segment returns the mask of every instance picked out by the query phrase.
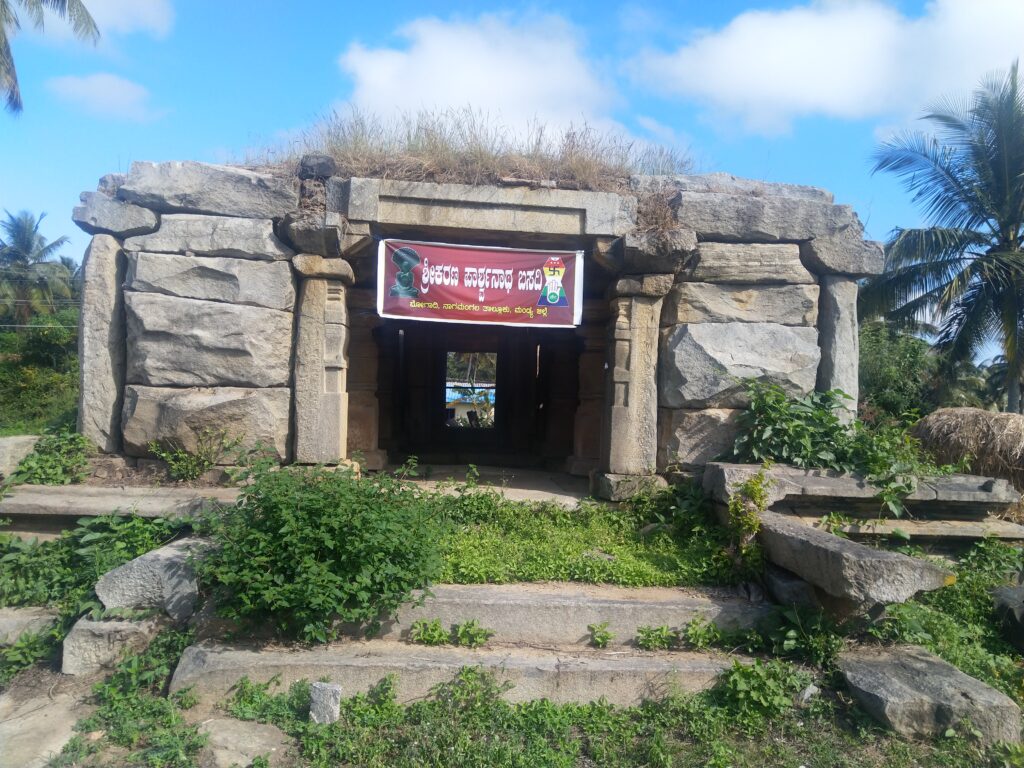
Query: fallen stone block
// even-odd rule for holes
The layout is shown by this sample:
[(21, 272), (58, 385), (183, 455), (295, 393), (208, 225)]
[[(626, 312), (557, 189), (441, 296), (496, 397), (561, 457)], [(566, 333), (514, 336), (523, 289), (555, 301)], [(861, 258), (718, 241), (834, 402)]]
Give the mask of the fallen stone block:
[(199, 731), (207, 736), (207, 741), (197, 758), (199, 768), (233, 768), (250, 765), (257, 757), (266, 757), (271, 768), (293, 764), (285, 761), (292, 741), (285, 733), (275, 726), (269, 724), (238, 720), (233, 718), (212, 718), (200, 724)]
[(659, 475), (630, 475), (598, 472), (594, 472), (591, 477), (591, 486), (592, 494), (597, 498), (613, 501), (625, 501), (640, 493), (648, 493), (667, 487), (667, 481)]
[(81, 229), (90, 234), (107, 234), (119, 237), (130, 237), (154, 232), (159, 227), (159, 218), (153, 211), (119, 200), (98, 192), (83, 192), (80, 196), (81, 206), (74, 207), (71, 218)]
[(62, 673), (70, 675), (89, 675), (114, 666), (125, 654), (143, 649), (162, 627), (162, 622), (155, 618), (138, 621), (115, 620), (107, 621), (95, 621), (82, 617), (72, 628), (63, 643)]
[(106, 609), (121, 608), (137, 609), (160, 608), (175, 621), (185, 620), (193, 614), (198, 598), (198, 583), (190, 559), (211, 545), (205, 539), (187, 538), (176, 541), (140, 556), (104, 574), (95, 585), (96, 593)]
[(18, 435), (9, 437), (0, 437), (0, 479), (8, 478), (15, 471), (22, 460), (31, 453), (40, 438), (38, 435)]
[(683, 324), (662, 331), (658, 361), (659, 406), (670, 408), (734, 408), (746, 406), (747, 400), (743, 379), (753, 378), (763, 382), (777, 384), (792, 396), (801, 396), (814, 389), (821, 352), (816, 328), (787, 326), (769, 323), (730, 322)]
[(294, 252), (282, 243), (274, 234), (272, 221), (268, 219), (247, 219), (222, 216), (206, 216), (187, 214), (163, 215), (159, 230), (152, 233), (128, 238), (124, 242), (124, 250), (157, 253), (191, 253), (197, 256), (230, 257), (270, 261), (290, 259)]
[(934, 590), (955, 583), (955, 576), (950, 572), (926, 561), (896, 553), (877, 549), (842, 538), (823, 530), (810, 527), (785, 515), (768, 511), (761, 514), (761, 527), (758, 537), (767, 560), (792, 572), (832, 596), (867, 606), (883, 603), (897, 603), (905, 601), (919, 592)]
[(309, 717), (312, 722), (320, 724), (327, 724), (336, 722), (339, 718), (342, 695), (342, 688), (339, 684), (320, 682), (312, 682), (310, 690), (311, 696)]
[(56, 623), (59, 613), (53, 609), (42, 607), (17, 607), (13, 608), (0, 608), (0, 645), (13, 644), (23, 633), (38, 633), (50, 628)]
[(1005, 638), (1019, 650), (1024, 650), (1024, 585), (1000, 587), (993, 591), (993, 598), (995, 615), (1001, 624)]
[(922, 648), (914, 645), (890, 648), (860, 648), (839, 654), (838, 665), (855, 699), (873, 717), (902, 735), (911, 738), (933, 738), (942, 736), (948, 729), (967, 724), (980, 734), (980, 740), (987, 745), (997, 742), (1015, 743), (1020, 741), (1021, 710), (1008, 696), (969, 676)]
[(248, 218), (271, 218), (280, 217), (298, 207), (298, 195), (293, 180), (236, 167), (185, 161), (157, 163), (149, 162), (132, 162), (126, 179), (117, 191), (118, 198), (161, 212), (205, 213)]

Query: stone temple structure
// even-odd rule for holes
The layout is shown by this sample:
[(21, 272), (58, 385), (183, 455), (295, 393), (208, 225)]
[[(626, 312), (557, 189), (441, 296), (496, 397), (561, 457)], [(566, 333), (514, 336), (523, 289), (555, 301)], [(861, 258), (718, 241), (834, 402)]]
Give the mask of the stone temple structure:
[[(145, 457), (154, 439), (194, 449), (204, 429), (268, 446), (282, 462), (336, 464), (353, 458), (370, 471), (415, 454), (421, 461), (536, 466), (590, 476), (595, 494), (615, 500), (673, 471), (700, 468), (731, 444), (734, 418), (745, 403), (740, 379), (754, 377), (778, 383), (792, 394), (836, 388), (857, 396), (857, 280), (882, 269), (882, 247), (866, 240), (855, 212), (820, 189), (747, 180), (721, 175), (633, 178), (628, 194), (561, 189), (543, 185), (476, 186), (337, 177), (330, 157), (306, 156), (295, 177), (191, 162), (133, 163), (127, 175), (105, 176), (74, 212), (75, 223), (94, 236), (85, 257), (81, 345), (80, 430), (106, 452)], [(583, 252), (582, 320), (572, 329), (430, 323), (382, 318), (376, 310), (377, 243), (381, 238)], [(444, 423), (445, 359), (450, 350), (497, 352), (495, 426), (485, 430), (452, 430)], [(650, 205), (660, 206), (659, 227), (650, 226)]]

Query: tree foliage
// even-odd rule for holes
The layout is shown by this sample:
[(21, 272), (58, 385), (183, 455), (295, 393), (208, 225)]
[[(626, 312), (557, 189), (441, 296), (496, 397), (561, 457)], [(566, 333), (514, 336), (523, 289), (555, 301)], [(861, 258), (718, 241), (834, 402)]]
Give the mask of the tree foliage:
[(58, 257), (58, 252), (69, 240), (63, 235), (50, 243), (40, 232), (40, 226), (45, 214), (36, 217), (28, 211), (22, 211), (17, 214), (6, 212), (6, 221), (0, 221), (0, 317), (6, 317), (16, 324), (26, 324), (34, 315), (49, 315), (72, 300), (72, 275), (65, 263), (53, 260)]
[(950, 361), (973, 360), (986, 343), (999, 343), (1008, 365), (1008, 409), (1020, 410), (1021, 377), (1024, 373), (1024, 252), (1024, 103), (1015, 62), (1007, 75), (990, 77), (964, 102), (948, 99), (932, 107), (924, 117), (935, 133), (906, 132), (882, 144), (875, 156), (875, 170), (897, 174), (932, 224), (928, 228), (895, 229), (886, 248), (886, 272), (870, 281), (862, 290), (862, 311), (868, 317), (883, 315), (903, 324), (935, 323), (938, 332), (937, 343)]

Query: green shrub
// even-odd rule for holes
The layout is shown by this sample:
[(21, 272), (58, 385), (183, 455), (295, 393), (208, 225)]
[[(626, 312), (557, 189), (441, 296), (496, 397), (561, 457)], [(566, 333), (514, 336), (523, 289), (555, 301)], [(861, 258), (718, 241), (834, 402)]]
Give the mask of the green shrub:
[(601, 622), (588, 625), (588, 630), (590, 634), (590, 644), (594, 647), (600, 649), (606, 648), (614, 636), (608, 629), (609, 622)]
[(444, 629), (439, 619), (427, 620), (423, 618), (414, 622), (411, 627), (409, 637), (412, 643), (430, 646), (438, 646), (448, 644), (451, 640), (451, 633)]
[(756, 660), (750, 665), (734, 661), (732, 667), (723, 675), (718, 687), (725, 705), (736, 713), (739, 720), (755, 727), (765, 720), (778, 717), (793, 707), (793, 699), (810, 681), (809, 675), (798, 670), (791, 664), (774, 659), (766, 661)]
[(745, 383), (751, 405), (738, 417), (738, 432), (729, 459), (746, 463), (781, 462), (804, 468), (822, 468), (863, 474), (868, 482), (879, 489), (880, 500), (887, 511), (898, 516), (904, 511), (902, 499), (915, 490), (918, 478), (951, 472), (953, 467), (939, 467), (926, 455), (918, 441), (909, 435), (904, 427), (889, 424), (870, 429), (858, 420), (848, 424), (840, 420), (837, 411), (849, 397), (838, 390), (811, 393), (799, 398), (791, 397), (778, 385), (749, 380)]
[(148, 447), (150, 452), (168, 464), (168, 471), (172, 479), (186, 481), (198, 479), (202, 474), (216, 466), (225, 455), (239, 445), (240, 439), (228, 439), (224, 430), (216, 431), (209, 429), (203, 429), (198, 436), (196, 450), (191, 452), (172, 442), (151, 441)]
[(94, 449), (89, 440), (80, 434), (68, 430), (44, 435), (36, 444), (33, 451), (21, 461), (11, 478), (12, 482), (45, 485), (61, 485), (80, 482), (87, 476), (88, 458)]
[(199, 565), (203, 581), (217, 592), (223, 616), (254, 622), (270, 622), (282, 632), (306, 641), (325, 642), (337, 636), (336, 622), (366, 623), (369, 629), (411, 599), (413, 591), (426, 588), (440, 572), (439, 525), (411, 485), (386, 475), (358, 479), (347, 471), (318, 468), (287, 468), (279, 470), (263, 465), (254, 469), (237, 505), (212, 523), (210, 532), (219, 547)]
[(495, 631), (480, 626), (476, 619), (471, 619), (467, 621), (456, 625), (454, 629), (454, 639), (456, 645), (472, 648), (482, 647), (493, 635)]
[(649, 651), (658, 650), (669, 650), (678, 643), (678, 635), (669, 627), (664, 625), (656, 627), (644, 625), (638, 627), (635, 642), (638, 648)]
[(37, 434), (47, 428), (74, 427), (79, 385), (78, 370), (56, 371), (47, 367), (23, 364), (14, 360), (0, 360), (0, 434)]

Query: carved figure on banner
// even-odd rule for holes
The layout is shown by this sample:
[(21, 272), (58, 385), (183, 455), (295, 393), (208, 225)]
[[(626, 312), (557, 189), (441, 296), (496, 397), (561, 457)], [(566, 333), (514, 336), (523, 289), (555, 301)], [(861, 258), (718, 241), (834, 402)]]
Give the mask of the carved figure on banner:
[(395, 276), (395, 282), (390, 288), (389, 295), (402, 298), (418, 298), (419, 291), (414, 284), (413, 268), (420, 263), (420, 256), (412, 247), (400, 247), (393, 252), (392, 259), (400, 271)]

